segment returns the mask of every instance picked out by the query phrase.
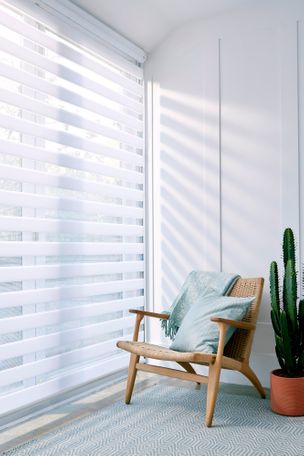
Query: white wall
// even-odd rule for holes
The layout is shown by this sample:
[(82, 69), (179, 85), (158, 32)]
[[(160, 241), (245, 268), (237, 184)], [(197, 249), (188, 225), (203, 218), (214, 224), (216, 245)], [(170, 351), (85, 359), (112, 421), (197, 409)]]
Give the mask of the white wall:
[[(268, 385), (269, 371), (278, 365), (274, 356), (273, 334), (269, 316), (268, 270), (271, 260), (280, 259), (282, 230), (287, 225), (293, 227), (298, 237), (300, 229), (300, 218), (299, 154), (302, 149), (304, 93), (304, 22), (304, 1), (254, 0), (243, 9), (207, 20), (190, 23), (174, 32), (150, 57), (146, 67), (149, 119), (147, 133), (150, 170), (149, 189), (152, 215), (150, 224), (153, 253), (151, 258), (149, 306), (156, 311), (168, 308), (188, 272), (193, 269), (218, 270), (237, 272), (243, 276), (264, 276), (266, 280), (264, 296), (251, 361), (264, 385)], [(159, 321), (154, 321), (149, 328), (149, 338), (156, 343), (165, 342), (159, 330)], [(226, 372), (223, 381), (246, 382), (240, 375)]]

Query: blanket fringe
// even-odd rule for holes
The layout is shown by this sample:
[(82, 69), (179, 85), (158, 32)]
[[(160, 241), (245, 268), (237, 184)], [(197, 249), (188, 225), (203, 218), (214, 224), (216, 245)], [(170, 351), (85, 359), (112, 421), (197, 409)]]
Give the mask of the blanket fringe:
[(174, 340), (175, 337), (178, 330), (178, 328), (170, 318), (168, 319), (170, 320), (161, 320), (161, 327), (164, 331), (166, 337), (168, 337), (172, 340)]

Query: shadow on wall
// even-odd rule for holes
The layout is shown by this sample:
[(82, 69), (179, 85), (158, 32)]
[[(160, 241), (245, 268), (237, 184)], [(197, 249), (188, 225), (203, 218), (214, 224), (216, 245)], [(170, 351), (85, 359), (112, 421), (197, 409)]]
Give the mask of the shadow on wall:
[[(159, 101), (160, 200), (161, 284), (161, 304), (166, 308), (170, 305), (189, 271), (193, 269), (204, 269), (219, 270), (221, 245), (219, 231), (220, 215), (223, 216), (222, 232), (224, 245), (223, 270), (237, 272), (243, 275), (267, 275), (269, 260), (269, 249), (267, 244), (272, 237), (271, 210), (274, 195), (269, 191), (269, 177), (273, 172), (273, 163), (271, 155), (267, 154), (273, 137), (274, 126), (269, 121), (267, 113), (260, 110), (256, 112), (253, 107), (242, 106), (237, 108), (226, 103), (222, 121), (222, 162), (219, 168), (219, 131), (218, 114), (216, 104), (188, 95), (164, 89), (159, 89)], [(219, 188), (220, 176), (222, 188), (222, 215), (220, 211), (220, 199)], [(268, 132), (263, 127), (267, 121), (269, 126)], [(257, 150), (251, 145), (257, 142)]]
[[(203, 117), (203, 106), (201, 101), (193, 97), (167, 90), (161, 88), (159, 96), (159, 113), (160, 189), (161, 269), (162, 293), (161, 300), (163, 307), (168, 307), (171, 303), (189, 271), (193, 269), (216, 269), (217, 264), (206, 261), (206, 246), (213, 246), (214, 251), (218, 250), (218, 232), (206, 229), (206, 218), (213, 223), (218, 223), (218, 198), (212, 189), (207, 189), (211, 174), (215, 182), (218, 178), (218, 170), (211, 159), (208, 167), (204, 150)], [(205, 180), (206, 167), (208, 168), (209, 178)]]

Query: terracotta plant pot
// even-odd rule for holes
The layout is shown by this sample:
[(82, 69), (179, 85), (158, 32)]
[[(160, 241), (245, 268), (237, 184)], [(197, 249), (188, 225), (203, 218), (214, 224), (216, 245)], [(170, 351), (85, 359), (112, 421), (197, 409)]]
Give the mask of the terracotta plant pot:
[(285, 376), (280, 368), (271, 372), (270, 380), (271, 390), (271, 408), (273, 412), (283, 415), (292, 416), (304, 416), (304, 376), (294, 377), (289, 377)]

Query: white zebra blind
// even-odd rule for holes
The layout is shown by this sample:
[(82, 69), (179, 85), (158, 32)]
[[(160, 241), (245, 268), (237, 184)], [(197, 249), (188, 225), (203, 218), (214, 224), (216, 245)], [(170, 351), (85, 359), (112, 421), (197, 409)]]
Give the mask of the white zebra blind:
[(143, 70), (134, 59), (108, 52), (106, 57), (83, 47), (79, 43), (59, 34), (47, 24), (5, 2), (0, 2), (0, 267), (0, 415), (127, 366), (128, 357), (116, 349), (116, 340), (130, 337), (134, 318), (127, 313), (128, 307), (144, 307), (144, 161), (143, 138)]

